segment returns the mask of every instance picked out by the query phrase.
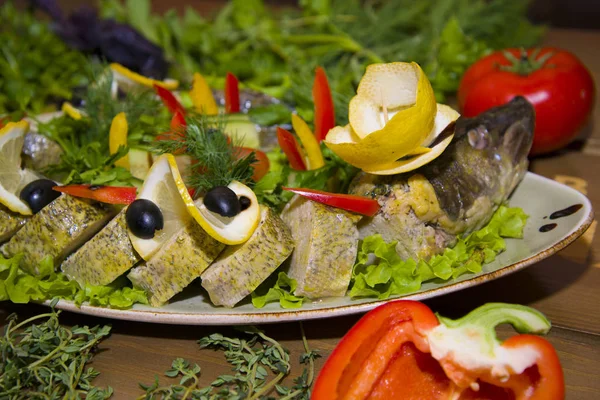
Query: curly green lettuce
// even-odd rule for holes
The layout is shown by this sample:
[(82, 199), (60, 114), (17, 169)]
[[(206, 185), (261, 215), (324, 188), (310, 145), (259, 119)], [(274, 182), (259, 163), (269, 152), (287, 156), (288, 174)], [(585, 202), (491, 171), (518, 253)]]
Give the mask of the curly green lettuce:
[(118, 309), (128, 309), (137, 303), (148, 304), (146, 294), (141, 290), (117, 284), (107, 286), (90, 286), (80, 287), (77, 282), (69, 280), (63, 273), (55, 271), (52, 257), (45, 257), (38, 266), (39, 274), (34, 276), (23, 270), (19, 266), (22, 255), (17, 255), (8, 259), (0, 256), (0, 301), (10, 300), (15, 303), (41, 302), (56, 298), (72, 301), (79, 306), (85, 302), (92, 306), (107, 307)]
[[(396, 242), (386, 243), (380, 235), (369, 236), (363, 240), (353, 272), (349, 293), (349, 297), (374, 297), (385, 299), (391, 296), (412, 293), (420, 289), (422, 283), (435, 279), (444, 281), (455, 279), (464, 274), (481, 272), (483, 265), (494, 261), (498, 254), (506, 249), (505, 238), (522, 238), (523, 230), (527, 220), (527, 216), (522, 209), (501, 206), (485, 227), (459, 240), (455, 246), (447, 249), (441, 254), (433, 257), (428, 261), (402, 260), (395, 251)], [(375, 262), (369, 262), (374, 255)]]

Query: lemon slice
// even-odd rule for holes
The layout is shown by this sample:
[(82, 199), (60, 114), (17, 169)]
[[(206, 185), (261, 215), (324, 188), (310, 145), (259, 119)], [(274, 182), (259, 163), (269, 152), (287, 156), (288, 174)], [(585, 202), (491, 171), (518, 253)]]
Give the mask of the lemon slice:
[(260, 208), (255, 194), (249, 187), (237, 181), (233, 181), (227, 186), (239, 196), (246, 196), (250, 201), (250, 206), (234, 217), (224, 217), (212, 212), (205, 207), (202, 198), (195, 201), (191, 198), (177, 167), (176, 159), (169, 154), (169, 161), (174, 180), (178, 189), (180, 195), (187, 207), (189, 213), (202, 227), (210, 236), (222, 243), (229, 245), (241, 244), (248, 240), (257, 228), (260, 218)]
[[(390, 175), (402, 173), (414, 170), (430, 162), (442, 154), (451, 142), (454, 136), (453, 132), (441, 140), (435, 146), (431, 147), (429, 151), (422, 154), (414, 155), (387, 165), (380, 165), (372, 167), (372, 169), (365, 169), (365, 172), (380, 175)], [(457, 111), (446, 105), (438, 104), (438, 108), (434, 123), (434, 127), (426, 141), (429, 145), (435, 142), (439, 136), (449, 124), (457, 119), (460, 115)]]
[(186, 206), (179, 193), (178, 186), (173, 178), (170, 160), (174, 156), (167, 154), (159, 157), (152, 166), (149, 172), (137, 198), (150, 200), (156, 204), (160, 209), (162, 213), (164, 222), (164, 226), (162, 230), (156, 232), (155, 236), (150, 239), (142, 239), (136, 236), (129, 230), (129, 236), (133, 246), (140, 256), (145, 260), (147, 260), (158, 251), (163, 244), (183, 227), (191, 218)]
[(29, 124), (25, 121), (21, 121), (16, 123), (10, 122), (0, 130), (0, 202), (12, 211), (17, 212), (23, 215), (31, 215), (32, 211), (28, 205), (20, 199), (19, 194), (22, 188), (27, 184), (37, 178), (35, 175), (21, 168), (21, 152), (23, 147), (25, 136), (29, 129)]
[(429, 81), (417, 63), (392, 63), (369, 66), (359, 85), (356, 96), (351, 100), (349, 107), (349, 117), (350, 125), (348, 129), (340, 127), (329, 132), (325, 140), (326, 145), (348, 163), (364, 170), (370, 170), (379, 165), (393, 163), (403, 157), (431, 152), (424, 144), (430, 135), (433, 128), (437, 107), (433, 90)]
[(174, 90), (178, 88), (179, 84), (178, 80), (168, 79), (162, 81), (149, 78), (134, 72), (123, 66), (117, 63), (113, 63), (109, 65), (113, 73), (114, 79), (118, 84), (127, 87), (133, 86), (134, 84), (138, 84), (152, 88), (155, 84), (169, 90)]

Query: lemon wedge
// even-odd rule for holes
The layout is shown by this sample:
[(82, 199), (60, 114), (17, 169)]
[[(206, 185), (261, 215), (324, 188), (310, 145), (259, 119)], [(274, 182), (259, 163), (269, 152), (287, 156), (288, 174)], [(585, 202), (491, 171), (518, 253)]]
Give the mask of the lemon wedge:
[(3, 127), (0, 131), (0, 202), (12, 211), (25, 215), (31, 215), (32, 211), (28, 205), (20, 199), (19, 194), (22, 188), (29, 183), (38, 177), (29, 171), (21, 168), (21, 153), (25, 139), (25, 135), (29, 129), (29, 124), (25, 121), (21, 121), (16, 123), (10, 122)]
[(114, 80), (120, 85), (127, 87), (137, 84), (152, 88), (157, 85), (169, 90), (174, 90), (179, 87), (179, 83), (177, 80), (169, 79), (162, 81), (146, 77), (132, 71), (120, 64), (116, 63), (111, 63), (109, 68), (113, 71)]
[(360, 81), (356, 96), (349, 103), (349, 127), (336, 127), (329, 132), (325, 140), (326, 145), (348, 163), (365, 170), (375, 170), (378, 166), (391, 164), (407, 156), (423, 154), (432, 152), (425, 144), (432, 134), (437, 108), (434, 93), (430, 83), (417, 63), (392, 63), (388, 64), (375, 64), (368, 66), (365, 75)]
[(224, 217), (209, 210), (204, 205), (203, 198), (194, 201), (190, 195), (178, 169), (175, 157), (169, 155), (169, 162), (173, 176), (175, 182), (182, 200), (185, 204), (189, 213), (201, 226), (210, 236), (222, 243), (229, 245), (234, 245), (243, 243), (249, 239), (257, 228), (260, 218), (260, 208), (255, 194), (249, 187), (237, 181), (232, 181), (228, 186), (238, 197), (245, 196), (251, 201), (249, 207), (242, 211), (237, 215), (233, 217)]
[(138, 195), (137, 199), (146, 199), (155, 203), (161, 210), (164, 222), (164, 226), (162, 230), (156, 232), (155, 236), (150, 239), (143, 239), (136, 236), (129, 230), (129, 235), (132, 245), (141, 257), (145, 260), (150, 259), (161, 247), (164, 243), (182, 228), (191, 218), (186, 206), (180, 195), (178, 186), (173, 178), (173, 174), (171, 170), (171, 160), (174, 156), (166, 154), (161, 156), (154, 162)]

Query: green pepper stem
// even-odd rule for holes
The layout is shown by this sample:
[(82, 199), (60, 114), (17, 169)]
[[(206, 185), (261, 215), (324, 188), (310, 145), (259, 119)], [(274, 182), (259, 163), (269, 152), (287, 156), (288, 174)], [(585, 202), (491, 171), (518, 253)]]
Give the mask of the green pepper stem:
[(551, 328), (551, 324), (543, 314), (532, 308), (520, 305), (501, 303), (488, 303), (474, 310), (462, 318), (454, 320), (437, 315), (439, 321), (448, 328), (458, 330), (471, 331), (477, 331), (483, 336), (490, 347), (498, 343), (495, 329), (498, 325), (505, 324), (510, 324), (518, 333), (543, 334), (547, 334)]
[(526, 49), (520, 48), (520, 57), (517, 57), (508, 51), (504, 51), (503, 54), (507, 60), (512, 64), (508, 65), (502, 65), (498, 66), (498, 70), (515, 73), (521, 76), (526, 76), (542, 68), (546, 63), (554, 54), (553, 52), (549, 52), (538, 58), (540, 52), (539, 48), (534, 49), (529, 55)]

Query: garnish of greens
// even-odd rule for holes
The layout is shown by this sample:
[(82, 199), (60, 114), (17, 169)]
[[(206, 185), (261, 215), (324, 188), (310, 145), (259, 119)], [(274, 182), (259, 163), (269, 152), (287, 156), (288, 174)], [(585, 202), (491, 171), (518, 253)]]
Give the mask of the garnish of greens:
[(287, 387), (281, 383), (290, 373), (292, 367), (289, 354), (278, 342), (255, 327), (238, 328), (240, 334), (230, 338), (218, 333), (204, 337), (198, 342), (201, 348), (210, 348), (223, 351), (227, 362), (231, 365), (232, 373), (219, 376), (208, 387), (200, 387), (199, 380), (201, 369), (197, 364), (192, 365), (182, 358), (175, 359), (170, 369), (164, 374), (168, 377), (179, 379), (179, 383), (161, 387), (157, 377), (152, 385), (139, 384), (146, 393), (137, 400), (178, 399), (204, 400), (214, 399), (246, 399), (250, 400), (265, 399), (275, 399), (272, 394), (277, 393), (280, 400), (286, 399), (309, 400), (310, 391), (314, 378), (314, 360), (319, 356), (317, 352), (310, 350), (302, 324), (300, 325), (304, 349), (299, 362), (305, 366), (301, 375), (294, 379), (294, 385)]
[[(454, 247), (445, 249), (442, 254), (434, 256), (429, 261), (402, 260), (395, 251), (396, 242), (386, 243), (379, 234), (366, 237), (360, 245), (348, 293), (351, 298), (370, 297), (386, 299), (392, 296), (413, 293), (419, 290), (423, 283), (431, 281), (447, 281), (468, 273), (481, 273), (484, 264), (491, 263), (506, 247), (505, 238), (522, 238), (527, 216), (521, 208), (500, 206), (486, 226), (459, 240)], [(252, 293), (252, 304), (259, 309), (271, 302), (278, 302), (282, 308), (297, 308), (301, 306), (304, 299), (293, 294), (297, 281), (288, 277), (284, 272), (280, 272), (276, 281), (267, 280)], [(376, 262), (369, 262), (373, 257)]]
[(223, 87), (226, 72), (234, 73), (246, 86), (285, 100), (294, 105), (304, 120), (312, 120), (313, 105), (310, 86), (315, 66), (325, 67), (334, 96), (337, 124), (345, 125), (347, 104), (368, 64), (398, 61), (415, 61), (426, 71), (439, 101), (456, 90), (460, 79), (467, 67), (483, 55), (495, 50), (510, 47), (530, 47), (539, 42), (544, 28), (531, 25), (526, 18), (528, 1), (499, 0), (495, 1), (473, 0), (397, 0), (393, 1), (329, 0), (302, 0), (297, 9), (269, 9), (263, 0), (231, 0), (210, 20), (189, 7), (181, 17), (173, 9), (162, 15), (152, 14), (150, 0), (102, 0), (101, 16), (130, 24), (163, 49), (172, 66), (170, 75), (181, 80), (189, 79), (193, 72), (201, 71), (212, 86)]
[(0, 8), (0, 116), (6, 114), (13, 120), (21, 119), (25, 113), (36, 114), (57, 108), (52, 103), (71, 98), (73, 89), (85, 85), (88, 81), (84, 71), (88, 60), (80, 52), (70, 49), (59, 37), (52, 33), (48, 24), (37, 19), (32, 13), (17, 9), (11, 1), (6, 1)]
[(59, 312), (53, 309), (49, 312), (37, 315), (19, 323), (15, 314), (9, 316), (0, 343), (1, 362), (0, 385), (0, 398), (13, 400), (74, 399), (100, 400), (110, 398), (114, 390), (110, 387), (104, 389), (94, 386), (93, 381), (100, 373), (91, 367), (86, 368), (100, 342), (109, 335), (111, 327), (107, 325), (91, 327), (86, 326), (69, 328), (59, 324)]
[(112, 88), (113, 76), (101, 65), (87, 64), (86, 68), (90, 73), (90, 80), (95, 83), (89, 86), (82, 99), (83, 119), (75, 120), (66, 115), (38, 125), (38, 132), (57, 142), (63, 150), (60, 163), (49, 167), (45, 174), (66, 184), (75, 184), (86, 183), (98, 185), (127, 186), (139, 185), (140, 181), (132, 176), (128, 169), (114, 166), (115, 161), (126, 155), (129, 147), (122, 147), (117, 153), (110, 155), (109, 150), (109, 131), (112, 120), (119, 112), (125, 112), (129, 127), (128, 138), (128, 146), (143, 149), (148, 149), (156, 134), (167, 130), (169, 115), (155, 95), (153, 91), (142, 88), (129, 91), (121, 98), (113, 99)]
[(187, 124), (184, 134), (173, 134), (154, 143), (153, 151), (160, 154), (164, 153), (179, 154), (184, 153), (191, 157), (192, 161), (188, 169), (189, 174), (185, 184), (198, 195), (206, 192), (216, 186), (226, 186), (234, 180), (252, 187), (253, 163), (257, 161), (254, 151), (243, 157), (236, 157), (236, 144), (224, 132), (224, 118), (210, 119), (203, 115), (196, 115), (186, 119)]
[(148, 304), (147, 297), (143, 290), (133, 288), (120, 281), (116, 281), (108, 286), (90, 286), (80, 287), (76, 281), (69, 280), (62, 272), (55, 272), (51, 257), (44, 258), (38, 266), (39, 273), (34, 276), (18, 267), (22, 256), (18, 255), (9, 259), (0, 256), (0, 301), (9, 300), (14, 303), (40, 302), (56, 298), (70, 300), (79, 305), (87, 301), (91, 306), (109, 307), (119, 309), (130, 309), (135, 303)]

